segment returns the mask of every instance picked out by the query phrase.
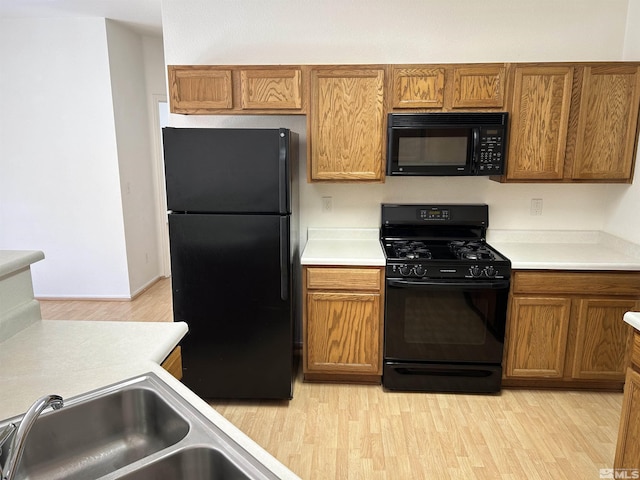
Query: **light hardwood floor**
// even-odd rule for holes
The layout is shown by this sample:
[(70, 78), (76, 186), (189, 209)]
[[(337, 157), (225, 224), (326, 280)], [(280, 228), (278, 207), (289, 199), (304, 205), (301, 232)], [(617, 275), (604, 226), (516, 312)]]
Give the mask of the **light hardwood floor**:
[[(622, 401), (622, 393), (611, 393), (504, 389), (500, 395), (465, 395), (386, 392), (379, 386), (319, 384), (302, 382), (299, 372), (294, 385), (294, 398), (289, 402), (257, 401), (209, 401), (212, 406), (303, 479), (530, 479), (599, 479), (600, 469), (612, 468)], [(41, 301), (42, 316), (46, 319), (76, 319), (150, 321), (171, 321), (170, 281), (164, 278), (131, 302)]]

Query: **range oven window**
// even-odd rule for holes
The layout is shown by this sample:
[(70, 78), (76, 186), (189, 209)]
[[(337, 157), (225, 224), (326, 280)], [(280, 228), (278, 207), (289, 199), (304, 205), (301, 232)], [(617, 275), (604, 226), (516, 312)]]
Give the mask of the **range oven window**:
[(405, 298), (404, 315), (404, 341), (409, 344), (428, 345), (462, 345), (481, 346), (487, 342), (487, 321), (493, 310), (489, 304), (495, 302), (495, 298), (473, 292), (443, 292), (439, 294), (427, 294), (423, 296), (409, 296)]
[(500, 363), (502, 356), (508, 292), (508, 281), (503, 288), (483, 287), (478, 285), (462, 286), (433, 285), (429, 286), (412, 285), (394, 286), (394, 280), (388, 280), (386, 293), (385, 332), (385, 358), (421, 361), (446, 362)]
[(414, 130), (410, 129), (393, 132), (397, 137), (397, 163), (399, 167), (422, 166), (466, 166), (469, 150), (472, 144), (471, 139), (471, 129), (465, 129), (457, 128), (450, 129)]

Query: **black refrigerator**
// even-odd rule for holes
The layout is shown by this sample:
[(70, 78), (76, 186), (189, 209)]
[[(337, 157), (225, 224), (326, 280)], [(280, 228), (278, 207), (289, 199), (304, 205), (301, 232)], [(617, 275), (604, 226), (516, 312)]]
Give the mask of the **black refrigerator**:
[(174, 320), (187, 322), (189, 331), (182, 341), (183, 383), (202, 398), (255, 399), (292, 399), (294, 323), (299, 265), (297, 247), (297, 134), (281, 129), (167, 128), (163, 129), (164, 154), (170, 247)]

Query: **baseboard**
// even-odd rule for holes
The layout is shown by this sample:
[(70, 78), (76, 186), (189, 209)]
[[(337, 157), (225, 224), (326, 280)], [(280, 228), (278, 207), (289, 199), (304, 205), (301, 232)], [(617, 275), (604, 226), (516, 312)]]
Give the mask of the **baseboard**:
[(70, 296), (37, 296), (35, 300), (44, 301), (50, 300), (69, 301), (132, 301), (151, 287), (160, 280), (169, 277), (157, 276), (138, 289), (130, 296)]

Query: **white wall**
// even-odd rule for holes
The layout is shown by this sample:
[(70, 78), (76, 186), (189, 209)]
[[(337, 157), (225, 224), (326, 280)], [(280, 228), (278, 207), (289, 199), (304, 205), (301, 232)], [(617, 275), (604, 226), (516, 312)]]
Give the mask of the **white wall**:
[(0, 179), (0, 249), (35, 249), (45, 251), (45, 260), (33, 266), (34, 291), (38, 297), (107, 298), (127, 299), (159, 276), (158, 217), (150, 125), (151, 91), (164, 94), (166, 89), (162, 39), (140, 36), (118, 23), (99, 18), (0, 19)]
[(4, 19), (0, 20), (0, 181), (0, 249), (34, 249), (45, 251), (45, 260), (33, 266), (34, 291), (37, 296), (114, 297), (126, 296), (129, 291), (121, 200), (105, 24), (105, 19)]
[[(605, 226), (605, 230), (612, 234), (640, 244), (640, 164), (640, 144), (637, 157), (634, 180), (632, 185), (616, 194), (612, 202), (608, 220)], [(640, 1), (632, 0), (629, 3), (624, 51), (623, 58), (627, 60), (640, 60)]]
[[(625, 0), (501, 0), (443, 2), (439, 0), (372, 0), (305, 2), (294, 0), (274, 0), (267, 2), (257, 0), (209, 2), (205, 0), (162, 0), (166, 64), (274, 64), (407, 63), (519, 61), (573, 61), (622, 60), (628, 4)], [(378, 227), (381, 202), (487, 202), (490, 206), (491, 228), (600, 230), (606, 226), (614, 204), (620, 197), (638, 189), (640, 185), (506, 185), (493, 182), (486, 178), (389, 178), (384, 185), (324, 184), (306, 184), (306, 171), (301, 168), (301, 233), (309, 226), (345, 226)], [(304, 117), (252, 118), (170, 115), (170, 123), (175, 126), (290, 126), (301, 134), (301, 162), (306, 161), (306, 134)], [(529, 216), (530, 198), (543, 198), (543, 216)], [(334, 212), (322, 214), (321, 196), (332, 196)]]
[(157, 222), (155, 187), (155, 177), (150, 173), (154, 171), (150, 130), (150, 121), (145, 70), (144, 46), (142, 37), (131, 30), (114, 21), (107, 20), (106, 25), (117, 147), (117, 159), (119, 168), (130, 292), (135, 294), (159, 277), (159, 246), (156, 226)]

